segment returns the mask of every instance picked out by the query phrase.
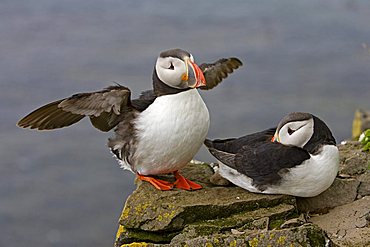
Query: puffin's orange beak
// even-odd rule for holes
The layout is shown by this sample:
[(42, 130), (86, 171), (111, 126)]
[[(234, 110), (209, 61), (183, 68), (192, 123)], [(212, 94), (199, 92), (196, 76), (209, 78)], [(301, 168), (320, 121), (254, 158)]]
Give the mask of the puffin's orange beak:
[(187, 62), (189, 68), (190, 66), (190, 68), (188, 72), (188, 78), (186, 78), (190, 81), (191, 79), (195, 80), (193, 84), (192, 82), (189, 86), (193, 88), (197, 88), (202, 86), (206, 86), (206, 81), (204, 75), (202, 71), (197, 64), (193, 63), (190, 59)]
[(271, 142), (279, 142), (279, 138), (277, 133), (276, 132), (272, 138), (271, 137)]

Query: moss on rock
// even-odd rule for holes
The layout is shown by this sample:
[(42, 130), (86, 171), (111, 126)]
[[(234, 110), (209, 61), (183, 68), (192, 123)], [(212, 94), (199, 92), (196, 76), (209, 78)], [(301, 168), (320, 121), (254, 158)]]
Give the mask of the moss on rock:
[[(138, 187), (127, 200), (119, 221), (120, 225), (117, 235), (116, 246), (138, 242), (168, 244), (172, 241), (183, 242), (187, 239), (214, 234), (222, 234), (236, 228), (241, 231), (265, 228), (269, 227), (269, 220), (276, 223), (278, 218), (284, 221), (296, 215), (295, 198), (290, 196), (282, 195), (268, 195), (251, 193), (235, 186), (222, 187), (211, 184), (208, 179), (214, 174), (210, 166), (204, 163), (191, 163), (181, 172), (188, 178), (203, 185), (203, 189), (196, 191), (173, 190), (169, 191), (158, 191), (150, 185), (144, 182), (139, 182)], [(227, 243), (233, 245), (233, 240)], [(215, 244), (213, 241), (207, 244)]]
[[(340, 168), (339, 175), (329, 189), (316, 197), (310, 198), (299, 198), (283, 195), (269, 195), (252, 193), (235, 186), (224, 186), (228, 183), (215, 184), (210, 182), (210, 178), (214, 175), (213, 169), (207, 164), (198, 162), (192, 162), (181, 171), (184, 176), (202, 185), (203, 189), (195, 191), (174, 190), (170, 191), (158, 191), (152, 186), (145, 182), (138, 181), (138, 187), (128, 198), (120, 217), (115, 246), (184, 246), (188, 247), (197, 246), (248, 246), (252, 247), (263, 246), (328, 246), (334, 246), (322, 229), (315, 225), (307, 224), (303, 216), (298, 218), (298, 210), (309, 211), (327, 212), (330, 208), (349, 203), (359, 203), (367, 200), (370, 193), (369, 171), (370, 154), (362, 151), (359, 142), (349, 142), (345, 144), (338, 145), (340, 153)], [(366, 231), (368, 223), (361, 221), (361, 230)], [(164, 176), (163, 179), (174, 179), (170, 176)], [(363, 199), (354, 202), (358, 197)], [(357, 240), (350, 242), (355, 245)], [(333, 209), (328, 215), (336, 211)], [(367, 242), (368, 238), (361, 242)]]
[(185, 245), (189, 247), (204, 246), (211, 244), (215, 247), (232, 246), (238, 247), (241, 246), (248, 246), (252, 247), (263, 246), (261, 247), (270, 246), (320, 246), (325, 246), (327, 239), (323, 230), (316, 226), (311, 224), (307, 224), (302, 226), (290, 229), (273, 230), (251, 233), (250, 232), (240, 235), (236, 235), (229, 232), (228, 233), (218, 234), (207, 236), (202, 236), (186, 240), (181, 243), (178, 242), (169, 244), (168, 246), (178, 246)]

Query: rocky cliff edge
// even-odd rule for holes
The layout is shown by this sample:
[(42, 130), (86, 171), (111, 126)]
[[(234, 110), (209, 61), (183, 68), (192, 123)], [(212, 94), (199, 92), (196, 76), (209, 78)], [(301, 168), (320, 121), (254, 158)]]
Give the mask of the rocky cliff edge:
[(229, 184), (225, 181), (218, 181), (215, 186), (214, 171), (210, 165), (200, 162), (192, 162), (180, 172), (188, 178), (203, 185), (203, 189), (196, 191), (173, 190), (169, 191), (158, 191), (145, 182), (138, 182), (137, 188), (128, 198), (123, 209), (119, 222), (115, 246), (249, 246), (253, 247), (260, 246), (370, 246), (370, 154), (363, 152), (358, 142), (349, 142), (339, 145), (341, 160), (340, 171), (332, 186), (328, 190), (313, 198), (297, 198), (292, 196), (255, 194)]

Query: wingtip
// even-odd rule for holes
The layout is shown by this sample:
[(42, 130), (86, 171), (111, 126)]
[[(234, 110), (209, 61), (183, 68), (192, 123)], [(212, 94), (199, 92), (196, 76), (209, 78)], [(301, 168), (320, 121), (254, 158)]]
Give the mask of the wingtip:
[(235, 65), (237, 65), (237, 67), (243, 66), (243, 62), (238, 58), (236, 57), (232, 57), (229, 59), (236, 63)]
[(17, 127), (22, 129), (41, 130), (43, 130), (39, 128), (39, 127), (31, 125), (30, 123), (26, 123), (23, 121), (22, 121), (23, 119), (20, 120), (16, 123), (16, 125)]
[(16, 121), (16, 126), (20, 128), (24, 128), (22, 127), (20, 122), (22, 121), (20, 119), (17, 123)]
[(30, 117), (32, 113), (31, 113), (26, 116), (20, 119), (16, 124), (17, 127), (24, 129), (30, 129), (43, 130), (41, 129), (40, 128), (40, 127), (32, 123), (32, 119), (30, 119)]
[(17, 127), (22, 128), (27, 128), (30, 126), (25, 123), (24, 122), (24, 118), (23, 118), (19, 120), (16, 124)]

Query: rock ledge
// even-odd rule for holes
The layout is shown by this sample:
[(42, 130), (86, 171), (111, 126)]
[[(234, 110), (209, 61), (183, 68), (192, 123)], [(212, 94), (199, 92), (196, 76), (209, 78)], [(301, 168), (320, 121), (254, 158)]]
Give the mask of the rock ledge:
[[(206, 163), (196, 162), (190, 163), (181, 173), (190, 179), (203, 185), (203, 190), (193, 191), (174, 190), (170, 191), (158, 191), (148, 184), (139, 181), (137, 189), (130, 195), (126, 202), (120, 218), (115, 246), (253, 246), (333, 246), (337, 244), (341, 246), (365, 246), (370, 243), (370, 231), (369, 226), (370, 214), (369, 167), (370, 155), (361, 151), (360, 145), (356, 142), (349, 142), (344, 145), (339, 145), (341, 156), (341, 168), (338, 177), (328, 190), (313, 198), (299, 198), (283, 195), (268, 195), (251, 193), (235, 186), (218, 186), (211, 183), (210, 178), (214, 173), (212, 168)], [(301, 212), (310, 217), (307, 221)], [(326, 214), (319, 215), (312, 212)], [(353, 211), (360, 212), (354, 215)], [(341, 230), (345, 231), (344, 237)]]

